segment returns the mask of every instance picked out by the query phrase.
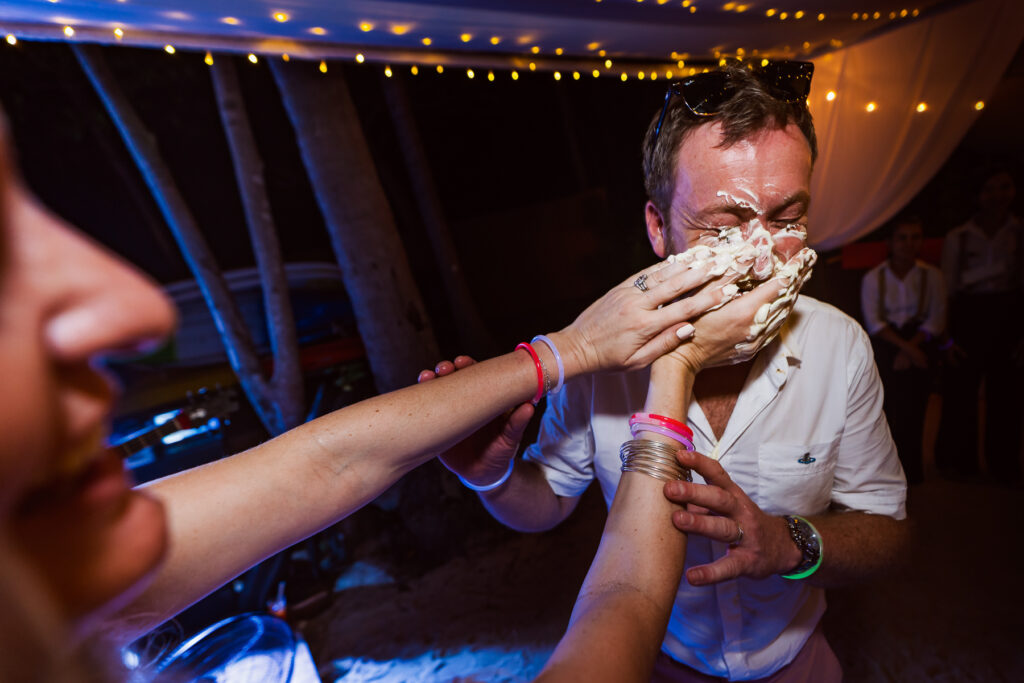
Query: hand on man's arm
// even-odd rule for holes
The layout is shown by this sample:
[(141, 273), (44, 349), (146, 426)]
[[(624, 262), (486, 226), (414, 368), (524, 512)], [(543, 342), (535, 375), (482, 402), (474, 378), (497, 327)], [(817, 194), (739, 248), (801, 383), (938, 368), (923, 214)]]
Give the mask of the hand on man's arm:
[[(732, 543), (739, 535), (737, 529), (743, 529), (741, 542), (730, 548), (725, 556), (711, 563), (690, 568), (685, 575), (691, 585), (710, 585), (741, 576), (760, 578), (792, 572), (803, 561), (802, 553), (793, 540), (784, 519), (763, 512), (729, 476), (718, 462), (697, 453), (681, 453), (680, 461), (704, 478), (706, 483), (671, 482), (665, 485), (665, 495), (670, 501), (687, 505), (687, 510), (675, 512), (673, 522), (681, 532), (700, 535), (725, 543)], [(909, 522), (863, 512), (843, 511), (808, 517), (820, 536), (822, 559), (820, 567), (807, 581), (821, 587), (837, 586), (869, 578), (890, 568), (898, 562), (909, 535)]]
[[(579, 497), (565, 497), (556, 495), (537, 465), (525, 460), (517, 460), (506, 482), (494, 489), (480, 493), (481, 502), (497, 520), (518, 531), (532, 532), (548, 530), (562, 521), (575, 509)], [(475, 486), (485, 486), (500, 481), (509, 468), (518, 451), (523, 434), (535, 412), (534, 406), (527, 402), (496, 418), (466, 439), (439, 455), (441, 462), (452, 472)], [(429, 381), (435, 377), (446, 376), (471, 365), (476, 361), (467, 356), (458, 356), (452, 361), (443, 361), (432, 371), (426, 370), (420, 373), (419, 382)]]

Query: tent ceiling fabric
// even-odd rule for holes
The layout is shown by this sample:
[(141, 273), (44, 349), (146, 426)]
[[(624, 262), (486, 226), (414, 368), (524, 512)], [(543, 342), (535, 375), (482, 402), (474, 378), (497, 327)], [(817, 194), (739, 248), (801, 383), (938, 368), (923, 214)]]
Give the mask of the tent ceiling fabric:
[(737, 55), (798, 58), (855, 43), (879, 32), (919, 20), (951, 0), (914, 0), (912, 5), (885, 0), (881, 4), (855, 0), (768, 0), (761, 2), (715, 0), (450, 0), (442, 3), (429, 0), (357, 0), (349, 2), (305, 0), (173, 0), (34, 0), (0, 3), (0, 30), (18, 37), (65, 39), (64, 26), (74, 28), (73, 39), (158, 47), (169, 44), (187, 48), (250, 51), (267, 54), (287, 52), (296, 57), (318, 58), (345, 57), (363, 50), (367, 59), (496, 65), (504, 59), (510, 66), (523, 59), (541, 59), (537, 67), (553, 69), (584, 59), (605, 61), (600, 49), (610, 58), (670, 64), (680, 59), (708, 60)]
[(743, 52), (744, 57), (809, 58), (817, 65), (809, 105), (815, 117), (821, 152), (813, 177), (810, 242), (820, 249), (834, 248), (870, 232), (905, 205), (941, 166), (977, 117), (980, 103), (988, 99), (1024, 37), (1023, 0), (915, 0), (916, 5), (866, 5), (863, 0), (818, 0), (813, 6), (800, 0), (767, 0), (761, 4), (697, 0), (462, 0), (434, 1), (226, 0), (35, 0), (31, 2), (0, 2), (0, 31), (14, 37), (219, 51), (234, 51), (315, 59), (363, 57), (368, 61), (516, 69), (534, 61), (538, 70), (558, 71), (581, 67), (614, 78), (672, 70), (681, 58), (699, 66)]

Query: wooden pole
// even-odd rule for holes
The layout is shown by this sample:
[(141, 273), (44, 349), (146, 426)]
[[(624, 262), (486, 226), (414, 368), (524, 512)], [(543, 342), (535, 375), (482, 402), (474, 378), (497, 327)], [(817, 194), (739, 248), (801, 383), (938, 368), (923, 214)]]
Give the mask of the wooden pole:
[(388, 201), (381, 185), (352, 100), (339, 69), (323, 75), (307, 62), (269, 62), (297, 138), (300, 151), (332, 242), (352, 304), (378, 390), (387, 391), (413, 383), (420, 369), (434, 366), (440, 357), (433, 331), (409, 267)]

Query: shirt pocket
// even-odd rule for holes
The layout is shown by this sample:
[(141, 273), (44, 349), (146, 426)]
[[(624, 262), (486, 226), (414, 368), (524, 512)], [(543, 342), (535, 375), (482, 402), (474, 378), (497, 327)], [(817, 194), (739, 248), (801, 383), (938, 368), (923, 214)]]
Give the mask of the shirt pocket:
[(811, 444), (762, 443), (758, 450), (758, 496), (756, 502), (768, 514), (817, 514), (825, 511), (829, 505), (839, 439), (833, 441)]

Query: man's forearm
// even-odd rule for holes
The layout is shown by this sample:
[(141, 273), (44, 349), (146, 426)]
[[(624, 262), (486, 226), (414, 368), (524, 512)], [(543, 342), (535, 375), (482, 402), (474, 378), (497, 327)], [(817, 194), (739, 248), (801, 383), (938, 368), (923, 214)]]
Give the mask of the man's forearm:
[(500, 522), (518, 531), (535, 532), (548, 530), (564, 520), (574, 509), (579, 499), (578, 497), (563, 497), (555, 494), (538, 466), (531, 462), (519, 459), (516, 464), (512, 474), (507, 483), (493, 491), (481, 493), (480, 497), (485, 508)]
[(835, 512), (808, 518), (820, 534), (823, 554), (821, 567), (808, 581), (814, 585), (825, 588), (836, 587), (868, 579), (896, 568), (905, 560), (905, 553), (910, 533), (910, 522), (906, 520), (896, 520), (888, 516), (852, 511), (848, 512)]

